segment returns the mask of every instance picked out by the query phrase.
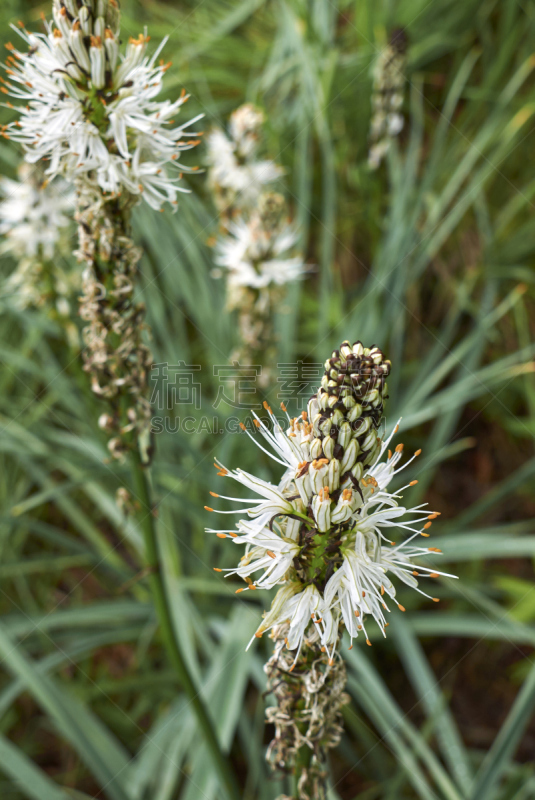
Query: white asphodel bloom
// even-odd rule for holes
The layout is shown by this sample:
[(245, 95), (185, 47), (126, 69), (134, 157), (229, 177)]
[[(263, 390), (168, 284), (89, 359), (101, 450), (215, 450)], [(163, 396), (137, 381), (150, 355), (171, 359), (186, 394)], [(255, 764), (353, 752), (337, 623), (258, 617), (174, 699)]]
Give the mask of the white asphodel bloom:
[(239, 565), (236, 569), (223, 570), (228, 576), (236, 574), (245, 579), (262, 569), (264, 574), (255, 582), (255, 587), (269, 589), (280, 583), (285, 577), (292, 564), (293, 558), (298, 554), (300, 549), (298, 543), (264, 527), (262, 530), (242, 535), (234, 539), (234, 543), (247, 545), (245, 554), (242, 558)]
[(46, 260), (52, 259), (61, 236), (70, 223), (68, 214), (72, 215), (74, 208), (74, 196), (71, 187), (61, 179), (51, 182), (43, 181), (32, 166), (24, 163), (19, 171), (20, 180), (12, 180), (4, 177), (0, 179), (0, 193), (2, 197), (0, 204), (0, 233), (5, 239), (2, 250), (9, 250), (17, 257), (38, 258)]
[[(420, 450), (400, 468), (403, 446), (399, 444), (393, 453), (387, 449), (395, 432), (383, 443), (374, 462), (366, 469), (357, 489), (340, 486), (340, 468), (337, 459), (314, 458), (316, 445), (307, 415), (289, 421), (289, 427), (284, 431), (268, 407), (271, 428), (256, 418), (256, 427), (273, 452), (259, 444), (260, 448), (286, 469), (278, 487), (240, 470), (230, 471), (216, 463), (220, 476), (236, 480), (259, 496), (246, 499), (211, 494), (216, 497), (245, 504), (250, 521), (241, 520), (234, 530), (207, 529), (222, 538), (229, 536), (237, 544), (246, 543), (247, 550), (238, 567), (225, 572), (243, 577), (248, 585), (239, 591), (281, 586), (272, 605), (256, 633), (257, 637), (277, 625), (289, 622), (288, 648), (298, 651), (310, 623), (331, 657), (339, 636), (339, 624), (343, 623), (352, 641), (362, 632), (368, 644), (367, 619), (372, 618), (385, 636), (389, 598), (402, 610), (392, 578), (397, 579), (429, 598), (438, 599), (418, 588), (421, 578), (456, 577), (419, 564), (420, 558), (440, 553), (438, 549), (414, 546), (413, 541), (418, 536), (428, 537), (428, 530), (438, 513), (430, 511), (425, 504), (411, 507), (403, 504), (403, 493), (418, 481), (413, 481), (394, 492), (387, 491), (390, 480), (418, 456)], [(322, 584), (307, 571), (309, 562), (320, 564), (323, 552), (337, 553)], [(394, 535), (408, 537), (398, 544), (390, 538)], [(220, 512), (226, 514), (241, 514), (240, 510)], [(306, 469), (308, 484), (301, 479)]]
[(217, 128), (212, 130), (207, 136), (207, 161), (210, 166), (210, 182), (214, 190), (222, 196), (223, 206), (229, 200), (232, 205), (235, 201), (241, 209), (252, 209), (264, 189), (282, 176), (283, 170), (274, 161), (267, 159), (258, 159), (257, 155), (260, 133), (264, 120), (264, 114), (251, 104), (244, 104), (230, 116), (229, 135)]
[(119, 31), (106, 27), (102, 18), (88, 20), (89, 35), (81, 29), (79, 19), (70, 20), (64, 7), (60, 11), (54, 7), (56, 27), (47, 23), (46, 34), (33, 34), (23, 29), (18, 31), (30, 48), (25, 54), (9, 44), (10, 54), (6, 66), (7, 78), (0, 90), (21, 102), (18, 120), (3, 128), (3, 135), (23, 145), (27, 162), (47, 162), (47, 177), (62, 175), (70, 181), (86, 176), (97, 183), (102, 191), (119, 194), (124, 190), (144, 198), (153, 207), (159, 209), (165, 201), (176, 204), (177, 193), (185, 190), (179, 183), (182, 172), (189, 171), (179, 160), (181, 152), (194, 146), (196, 134), (187, 130), (200, 116), (176, 127), (175, 118), (188, 98), (185, 92), (174, 102), (157, 100), (168, 65), (157, 62), (165, 40), (150, 59), (146, 54), (149, 37), (145, 35), (130, 39), (124, 55), (119, 53)]
[(229, 224), (228, 234), (219, 241), (214, 262), (228, 271), (228, 282), (231, 287), (248, 287), (260, 289), (273, 285), (281, 285), (302, 278), (307, 270), (302, 257), (292, 255), (298, 241), (298, 232), (295, 226), (284, 221), (275, 227), (264, 224), (261, 213), (253, 212), (248, 220), (243, 219)]

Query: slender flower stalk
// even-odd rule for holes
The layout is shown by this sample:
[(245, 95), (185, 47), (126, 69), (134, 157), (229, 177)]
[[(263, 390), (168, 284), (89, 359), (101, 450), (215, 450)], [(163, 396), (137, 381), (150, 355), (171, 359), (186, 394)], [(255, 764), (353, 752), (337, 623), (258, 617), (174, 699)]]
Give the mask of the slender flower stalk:
[(258, 364), (264, 367), (258, 383), (262, 386), (270, 385), (270, 375), (266, 365), (275, 361), (273, 315), (283, 302), (285, 284), (303, 277), (306, 269), (298, 250), (299, 231), (288, 218), (287, 203), (282, 195), (267, 188), (283, 175), (282, 169), (272, 161), (259, 158), (263, 113), (248, 103), (235, 111), (230, 118), (229, 135), (218, 129), (212, 131), (208, 138), (209, 181), (219, 213), (222, 235), (217, 244), (215, 253), (216, 275), (225, 275), (227, 284), (227, 308), (237, 316), (240, 345), (231, 356), (231, 360), (244, 364)]
[(144, 308), (134, 300), (134, 285), (140, 253), (131, 240), (130, 221), (132, 207), (141, 199), (157, 210), (166, 202), (176, 205), (181, 173), (187, 169), (179, 160), (181, 153), (198, 143), (188, 129), (195, 119), (177, 127), (174, 118), (188, 98), (185, 92), (174, 102), (157, 100), (168, 64), (156, 62), (165, 41), (151, 57), (147, 56), (148, 34), (130, 38), (125, 53), (120, 50), (120, 16), (117, 0), (93, 0), (83, 4), (72, 0), (53, 0), (53, 23), (46, 23), (45, 34), (33, 34), (21, 27), (20, 33), (30, 49), (22, 54), (10, 43), (3, 92), (21, 101), (18, 119), (4, 129), (4, 134), (23, 145), (27, 162), (47, 162), (46, 174), (50, 179), (60, 175), (76, 186), (76, 218), (79, 230), (79, 258), (86, 263), (80, 313), (86, 323), (84, 360), (95, 394), (110, 401), (111, 411), (100, 419), (110, 436), (109, 448), (113, 456), (122, 457), (135, 443), (140, 442), (144, 461), (149, 460), (150, 407), (147, 398), (147, 373), (152, 359), (143, 339)]
[[(240, 469), (230, 470), (217, 461), (218, 475), (244, 485), (253, 495), (246, 499), (211, 493), (243, 505), (239, 510), (220, 512), (240, 517), (235, 529), (206, 529), (247, 548), (238, 566), (224, 572), (241, 577), (247, 584), (237, 592), (280, 587), (251, 641), (270, 630), (275, 652), (267, 665), (268, 685), (277, 698), (277, 708), (268, 710), (268, 720), (275, 724), (275, 737), (267, 753), (273, 766), (296, 775), (296, 799), (325, 798), (325, 754), (338, 742), (341, 730), (340, 709), (346, 699), (343, 691), (345, 675), (339, 652), (342, 635), (345, 629), (352, 645), (361, 636), (371, 646), (368, 630), (371, 619), (385, 636), (391, 600), (403, 612), (392, 577), (437, 603), (439, 599), (421, 589), (419, 581), (448, 575), (418, 562), (440, 550), (415, 545), (417, 537), (428, 537), (430, 525), (440, 515), (423, 504), (412, 507), (401, 502), (415, 480), (395, 491), (388, 491), (390, 481), (419, 455), (419, 450), (401, 466), (403, 444), (390, 447), (398, 426), (384, 442), (379, 434), (391, 365), (378, 348), (344, 342), (326, 362), (322, 383), (300, 418), (288, 418), (285, 430), (265, 403), (269, 425), (254, 415), (255, 426), (268, 448), (249, 433), (257, 445), (284, 469), (277, 486)], [(405, 537), (399, 543), (390, 538), (394, 534)]]
[(186, 190), (178, 183), (186, 167), (180, 163), (180, 153), (198, 143), (188, 129), (195, 119), (177, 127), (174, 119), (187, 99), (185, 91), (175, 102), (157, 100), (168, 65), (157, 61), (164, 42), (151, 58), (147, 56), (148, 33), (130, 39), (123, 53), (120, 47), (120, 18), (117, 0), (53, 0), (53, 24), (46, 23), (45, 34), (33, 34), (22, 28), (21, 33), (30, 48), (23, 54), (10, 44), (2, 92), (22, 101), (18, 119), (1, 132), (23, 145), (27, 162), (46, 161), (48, 178), (60, 176), (76, 186), (76, 218), (79, 236), (78, 258), (85, 263), (80, 313), (87, 325), (84, 331), (84, 368), (90, 374), (93, 392), (109, 401), (110, 412), (101, 416), (100, 424), (111, 434), (109, 449), (118, 459), (130, 454), (137, 499), (141, 509), (139, 524), (144, 536), (146, 564), (150, 572), (155, 606), (168, 652), (194, 710), (227, 797), (238, 800), (239, 794), (230, 764), (220, 750), (214, 726), (188, 670), (174, 628), (162, 572), (146, 466), (150, 459), (149, 431), (151, 411), (147, 393), (147, 377), (153, 357), (144, 341), (144, 308), (134, 297), (140, 251), (131, 239), (131, 211), (141, 199), (157, 210), (166, 202), (176, 207), (178, 193)]
[[(77, 272), (69, 268), (68, 259), (70, 244), (70, 220), (74, 207), (74, 193), (68, 183), (61, 179), (50, 182), (44, 175), (39, 165), (33, 165), (23, 162), (18, 169), (18, 180), (0, 178), (0, 233), (4, 238), (0, 248), (1, 254), (9, 254), (19, 262), (4, 285), (4, 294), (21, 309), (32, 307), (44, 309), (52, 316), (68, 325), (71, 303), (80, 286)], [(71, 325), (69, 329), (76, 337), (75, 328)]]
[(373, 78), (372, 113), (370, 132), (370, 145), (368, 157), (369, 167), (373, 170), (378, 168), (390, 147), (393, 139), (400, 133), (404, 125), (404, 119), (401, 113), (401, 107), (404, 99), (407, 38), (404, 29), (396, 29), (392, 34), (388, 45), (381, 51), (374, 67)]

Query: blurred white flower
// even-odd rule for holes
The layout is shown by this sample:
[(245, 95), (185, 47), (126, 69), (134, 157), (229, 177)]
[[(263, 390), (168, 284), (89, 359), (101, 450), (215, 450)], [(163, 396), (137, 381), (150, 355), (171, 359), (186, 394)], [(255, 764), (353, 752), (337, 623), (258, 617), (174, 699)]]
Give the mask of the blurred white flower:
[(282, 196), (277, 194), (267, 194), (262, 197), (258, 208), (253, 211), (248, 218), (229, 223), (227, 235), (221, 238), (218, 244), (215, 259), (217, 265), (228, 270), (229, 287), (245, 286), (255, 289), (263, 289), (271, 285), (281, 285), (303, 277), (307, 268), (301, 256), (294, 254), (299, 237), (297, 229), (284, 218), (285, 205)]
[(236, 110), (230, 117), (229, 136), (220, 129), (212, 129), (207, 138), (207, 161), (210, 166), (209, 181), (219, 208), (222, 213), (237, 210), (242, 213), (247, 210), (252, 210), (266, 186), (281, 177), (283, 169), (270, 159), (257, 159), (261, 128), (264, 122), (264, 114), (251, 104), (245, 104)]
[(19, 171), (20, 180), (12, 180), (5, 177), (0, 178), (0, 235), (6, 238), (2, 250), (10, 250), (17, 258), (30, 257), (39, 257), (46, 260), (52, 259), (61, 236), (69, 224), (74, 208), (74, 194), (72, 188), (61, 179), (51, 182), (44, 180), (38, 169), (27, 164), (23, 164)]
[(4, 128), (4, 135), (22, 144), (29, 162), (48, 161), (47, 176), (63, 175), (70, 181), (88, 176), (104, 191), (118, 194), (124, 189), (134, 196), (141, 195), (153, 208), (160, 208), (164, 202), (176, 203), (177, 192), (186, 190), (179, 186), (180, 174), (188, 169), (179, 162), (180, 154), (197, 143), (188, 129), (199, 117), (175, 127), (175, 118), (188, 98), (185, 92), (174, 102), (157, 100), (168, 64), (156, 63), (165, 40), (150, 59), (146, 54), (149, 37), (145, 34), (129, 39), (125, 54), (119, 52), (118, 9), (114, 0), (91, 2), (79, 8), (77, 4), (54, 1), (54, 25), (47, 23), (45, 34), (33, 34), (23, 29), (18, 31), (30, 47), (27, 53), (18, 52), (11, 44), (6, 66), (7, 78), (1, 91), (21, 101), (18, 120)]

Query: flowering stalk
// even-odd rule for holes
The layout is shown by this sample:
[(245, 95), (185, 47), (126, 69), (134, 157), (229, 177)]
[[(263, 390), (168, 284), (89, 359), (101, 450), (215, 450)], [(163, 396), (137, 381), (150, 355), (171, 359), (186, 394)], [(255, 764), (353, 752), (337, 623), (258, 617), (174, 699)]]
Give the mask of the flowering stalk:
[(176, 127), (174, 118), (188, 98), (185, 92), (174, 102), (157, 100), (168, 64), (156, 63), (163, 44), (150, 59), (146, 54), (149, 38), (145, 33), (129, 40), (125, 53), (120, 50), (120, 18), (117, 0), (53, 0), (53, 24), (46, 24), (46, 33), (37, 35), (21, 29), (30, 51), (22, 54), (11, 45), (2, 92), (23, 101), (18, 119), (2, 132), (23, 145), (28, 162), (46, 161), (48, 177), (62, 176), (75, 185), (80, 259), (85, 262), (80, 314), (88, 324), (84, 331), (85, 346), (84, 361), (95, 393), (109, 401), (111, 413), (101, 416), (101, 425), (113, 435), (108, 446), (115, 457), (131, 454), (133, 476), (141, 509), (140, 524), (144, 537), (145, 553), (163, 637), (184, 688), (192, 704), (227, 796), (237, 800), (238, 793), (230, 765), (221, 752), (212, 722), (190, 675), (175, 634), (160, 563), (149, 484), (145, 468), (151, 455), (148, 440), (151, 409), (147, 394), (147, 374), (153, 358), (143, 341), (144, 309), (133, 297), (140, 252), (131, 239), (130, 223), (132, 207), (142, 199), (157, 210), (166, 202), (176, 206), (183, 166), (179, 161), (180, 153), (198, 143), (187, 129), (195, 120)]
[[(227, 276), (227, 308), (236, 314), (240, 344), (231, 356), (231, 360), (247, 364), (267, 365), (275, 361), (273, 315), (283, 298), (283, 286), (290, 281), (301, 278), (305, 269), (302, 258), (295, 253), (298, 240), (298, 230), (288, 219), (287, 205), (283, 195), (265, 189), (282, 175), (282, 170), (272, 160), (258, 160), (261, 128), (264, 120), (262, 112), (247, 103), (231, 114), (228, 137), (222, 130), (213, 130), (208, 138), (210, 169), (209, 181), (220, 216), (220, 225), (223, 235), (217, 244), (215, 262)], [(271, 382), (269, 372), (265, 367), (259, 379), (259, 385), (266, 386)]]
[(404, 99), (407, 37), (404, 29), (397, 29), (391, 34), (390, 43), (381, 51), (374, 68), (373, 78), (372, 115), (370, 131), (370, 147), (368, 157), (368, 164), (373, 171), (378, 168), (391, 145), (392, 141), (402, 130), (404, 123), (404, 119), (400, 111)]
[[(285, 431), (265, 403), (270, 421), (269, 427), (255, 415), (255, 425), (273, 452), (254, 442), (285, 469), (277, 486), (239, 469), (231, 471), (217, 461), (218, 474), (244, 485), (259, 497), (243, 499), (211, 494), (245, 504), (245, 510), (220, 512), (241, 515), (235, 529), (206, 529), (247, 547), (238, 567), (224, 572), (242, 577), (248, 585), (237, 592), (281, 586), (251, 641), (270, 630), (276, 649), (265, 670), (279, 705), (267, 715), (275, 725), (276, 735), (267, 756), (278, 769), (295, 773), (297, 800), (325, 798), (325, 752), (338, 742), (341, 728), (340, 709), (346, 699), (343, 692), (344, 670), (337, 652), (345, 628), (352, 642), (362, 634), (370, 646), (367, 626), (371, 617), (386, 636), (388, 599), (399, 605), (391, 575), (433, 601), (439, 601), (419, 588), (418, 578), (435, 578), (445, 574), (412, 561), (440, 550), (413, 545), (415, 537), (429, 537), (428, 529), (439, 514), (422, 505), (407, 507), (401, 504), (403, 493), (418, 481), (412, 481), (394, 493), (387, 490), (392, 478), (419, 456), (419, 450), (401, 467), (403, 444), (388, 450), (394, 433), (383, 442), (379, 435), (390, 365), (378, 347), (366, 348), (360, 343), (344, 342), (326, 362), (322, 383), (300, 418), (289, 418)], [(391, 529), (409, 536), (398, 545), (388, 537)]]
[(142, 445), (145, 459), (151, 410), (147, 398), (147, 372), (151, 362), (150, 352), (142, 341), (144, 309), (133, 300), (135, 278), (140, 254), (130, 238), (130, 210), (141, 197), (155, 209), (167, 201), (174, 205), (179, 191), (180, 152), (196, 144), (186, 130), (194, 120), (175, 128), (173, 118), (187, 98), (184, 92), (176, 102), (156, 101), (168, 64), (155, 65), (161, 46), (150, 59), (146, 55), (149, 36), (131, 37), (124, 54), (119, 51), (120, 18), (117, 0), (92, 0), (84, 5), (76, 0), (53, 0), (53, 24), (46, 23), (46, 34), (33, 34), (22, 28), (21, 34), (30, 47), (27, 53), (18, 52), (10, 43), (6, 69), (8, 79), (1, 91), (23, 101), (19, 119), (7, 127), (7, 135), (23, 145), (27, 162), (47, 161), (47, 177), (61, 175), (76, 185), (79, 234), (79, 257), (86, 262), (80, 313), (85, 322), (85, 369), (90, 373), (93, 391), (111, 403), (111, 412), (100, 420), (111, 435), (109, 446), (113, 456), (121, 457), (132, 445), (132, 430)]
[(210, 165), (209, 183), (220, 217), (221, 229), (226, 232), (233, 220), (254, 211), (263, 190), (282, 176), (283, 170), (271, 160), (258, 158), (261, 141), (261, 134), (264, 117), (262, 111), (251, 104), (244, 104), (231, 115), (229, 123), (229, 135), (217, 128), (212, 130), (207, 137), (208, 159)]
[[(45, 178), (39, 165), (31, 165), (23, 162), (18, 169), (18, 180), (0, 179), (0, 234), (5, 237), (0, 252), (11, 254), (18, 262), (17, 267), (7, 280), (4, 291), (10, 295), (19, 308), (45, 308), (52, 317), (58, 319), (68, 326), (71, 300), (79, 287), (77, 272), (62, 267), (69, 252), (69, 219), (74, 207), (74, 196), (71, 188), (65, 181), (57, 180), (51, 183)], [(69, 333), (72, 341), (76, 341), (76, 329), (70, 325)]]
[[(231, 356), (231, 360), (247, 364), (269, 364), (275, 362), (275, 336), (273, 330), (273, 313), (283, 298), (283, 287), (285, 283), (302, 277), (304, 266), (302, 259), (292, 254), (298, 239), (297, 229), (286, 220), (286, 203), (282, 195), (274, 192), (266, 192), (260, 196), (257, 207), (248, 216), (230, 224), (228, 234), (220, 241), (216, 255), (215, 263), (227, 270), (227, 308), (237, 314), (240, 345)], [(259, 379), (260, 386), (267, 386), (270, 381), (269, 369), (264, 369)]]

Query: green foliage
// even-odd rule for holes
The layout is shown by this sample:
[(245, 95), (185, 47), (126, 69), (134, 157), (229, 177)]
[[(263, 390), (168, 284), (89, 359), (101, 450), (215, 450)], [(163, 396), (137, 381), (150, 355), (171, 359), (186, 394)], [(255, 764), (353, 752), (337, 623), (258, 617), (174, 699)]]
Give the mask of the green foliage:
[[(515, 758), (535, 705), (533, 580), (525, 569), (535, 557), (530, 495), (535, 469), (529, 446), (535, 431), (535, 384), (532, 337), (535, 169), (532, 153), (535, 4), (530, 0), (331, 2), (320, 0), (186, 0), (179, 4), (154, 0), (124, 0), (124, 32), (135, 34), (147, 23), (154, 43), (167, 35), (169, 97), (185, 86), (192, 96), (184, 113), (205, 113), (207, 129), (247, 99), (266, 108), (269, 151), (286, 168), (286, 187), (314, 273), (305, 283), (292, 286), (277, 316), (278, 362), (321, 361), (345, 338), (378, 344), (393, 362), (388, 412), (389, 428), (400, 415), (409, 445), (425, 450), (407, 478), (420, 481), (410, 499), (445, 509), (434, 543), (462, 577), (437, 584), (445, 610), (406, 596), (407, 614), (393, 613), (389, 639), (347, 653), (351, 704), (345, 709), (347, 734), (332, 765), (331, 799), (524, 800), (535, 795), (533, 766)], [(114, 501), (117, 488), (131, 483), (127, 468), (107, 459), (106, 438), (95, 425), (103, 408), (91, 394), (79, 358), (60, 326), (41, 311), (20, 311), (0, 298), (1, 605), (0, 796), (6, 800), (104, 797), (110, 800), (213, 800), (222, 796), (191, 708), (166, 659), (150, 597), (139, 529)], [(263, 759), (264, 664), (270, 642), (244, 649), (269, 598), (263, 592), (234, 596), (235, 584), (213, 574), (212, 566), (230, 566), (237, 558), (232, 546), (203, 533), (214, 455), (230, 465), (276, 475), (243, 434), (214, 433), (206, 426), (194, 435), (183, 431), (159, 433), (153, 477), (161, 549), (176, 631), (197, 685), (217, 721), (217, 735), (240, 775), (245, 800), (270, 800), (285, 789), (282, 780), (269, 781)], [(227, 364), (236, 337), (219, 282), (213, 278), (209, 239), (217, 234), (217, 219), (203, 177), (196, 175), (175, 216), (137, 207), (134, 231), (144, 250), (141, 281), (156, 362), (201, 364), (202, 407), (191, 415), (224, 422), (246, 414), (223, 404), (213, 409), (220, 385), (211, 368)], [(520, 649), (521, 667), (505, 677), (511, 689), (509, 709), (485, 752), (465, 740), (452, 697), (435, 675), (433, 661), (449, 641), (467, 639), (465, 654), (475, 647)], [(366, 168), (372, 61), (395, 26), (405, 26), (410, 41), (405, 131), (378, 173)], [(7, 22), (22, 18), (33, 28), (49, 4), (11, 0), (0, 9), (4, 41)], [(0, 160), (12, 175), (20, 154), (2, 139)], [(490, 468), (490, 480), (474, 474), (474, 447), (483, 473)], [(5, 276), (14, 266), (5, 257), (0, 265)], [(202, 164), (202, 146), (190, 156)], [(267, 397), (277, 402), (277, 385)], [(179, 404), (168, 417), (184, 413)]]

